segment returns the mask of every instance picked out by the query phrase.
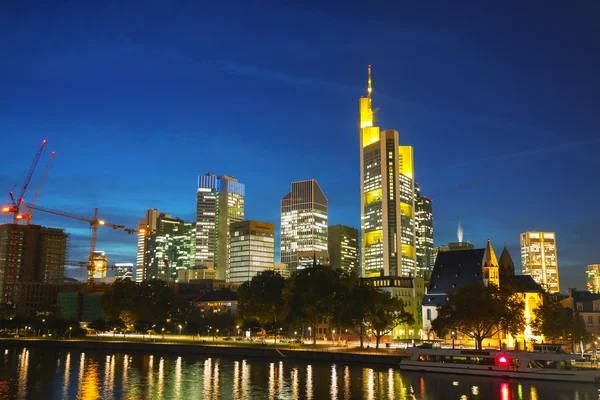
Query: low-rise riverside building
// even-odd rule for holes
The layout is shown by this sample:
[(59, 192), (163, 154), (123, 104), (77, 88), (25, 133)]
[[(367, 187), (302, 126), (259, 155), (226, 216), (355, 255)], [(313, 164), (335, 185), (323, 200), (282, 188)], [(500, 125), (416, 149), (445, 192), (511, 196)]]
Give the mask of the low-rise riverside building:
[(565, 307), (571, 309), (574, 313), (577, 312), (582, 317), (588, 332), (593, 333), (595, 337), (600, 336), (600, 294), (592, 293), (588, 291), (579, 291), (575, 288), (569, 288), (568, 297), (560, 302)]
[[(423, 326), (424, 339), (431, 339), (452, 340), (450, 333), (446, 338), (437, 338), (431, 328), (431, 322), (438, 317), (438, 307), (446, 304), (448, 300), (448, 294), (454, 290), (472, 285), (479, 282), (485, 285), (494, 284), (503, 287), (510, 287), (515, 294), (520, 297), (525, 306), (526, 329), (515, 337), (501, 333), (492, 338), (484, 340), (483, 346), (498, 348), (503, 343), (512, 348), (519, 343), (519, 347), (530, 346), (533, 341), (539, 342), (541, 338), (532, 334), (530, 324), (534, 316), (534, 311), (543, 301), (542, 295), (543, 289), (528, 275), (515, 275), (514, 264), (508, 250), (504, 248), (499, 262), (491, 243), (488, 238), (486, 248), (450, 251), (438, 253), (433, 271), (422, 304)], [(458, 334), (456, 338), (458, 345), (473, 346), (473, 340)]]

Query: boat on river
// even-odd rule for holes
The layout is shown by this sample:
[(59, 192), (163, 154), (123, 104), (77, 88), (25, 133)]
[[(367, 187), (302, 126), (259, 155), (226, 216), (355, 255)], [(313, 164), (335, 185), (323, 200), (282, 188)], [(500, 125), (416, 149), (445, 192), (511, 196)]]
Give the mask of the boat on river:
[(413, 354), (410, 358), (401, 360), (399, 368), (407, 371), (430, 372), (505, 378), (546, 380), (576, 382), (600, 382), (600, 368), (584, 368), (582, 364), (585, 360), (579, 354), (572, 354), (541, 352), (453, 349), (411, 347), (406, 349), (406, 353)]

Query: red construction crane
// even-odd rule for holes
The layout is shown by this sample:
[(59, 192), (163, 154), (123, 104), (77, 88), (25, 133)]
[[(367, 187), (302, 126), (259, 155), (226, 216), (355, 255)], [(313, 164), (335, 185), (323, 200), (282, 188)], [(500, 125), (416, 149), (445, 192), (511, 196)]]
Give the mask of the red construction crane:
[[(35, 206), (41, 192), (41, 190), (44, 184), (53, 161), (56, 152), (51, 152), (51, 156), (46, 165), (44, 172), (40, 181), (33, 200), (32, 199), (31, 205)], [(29, 225), (32, 217), (32, 209), (27, 209), (23, 204), (24, 210), (23, 215), (27, 225)]]
[(3, 206), (2, 210), (4, 214), (12, 213), (13, 217), (14, 223), (18, 223), (24, 219), (24, 215), (20, 213), (20, 208), (30, 182), (39, 160), (43, 150), (46, 144), (46, 140), (43, 140), (40, 148), (36, 154), (20, 192), (20, 193), (16, 200), (13, 195), (13, 191), (9, 192), (11, 201), (11, 206)]
[(98, 226), (103, 226), (110, 227), (116, 230), (122, 230), (129, 234), (136, 234), (138, 231), (134, 229), (127, 229), (122, 225), (118, 225), (107, 223), (103, 220), (98, 219), (98, 208), (94, 208), (94, 215), (93, 219), (66, 212), (59, 210), (51, 209), (32, 204), (29, 204), (24, 207), (29, 210), (36, 210), (51, 214), (65, 217), (86, 222), (90, 224), (91, 232), (92, 232), (91, 239), (90, 251), (87, 265), (88, 271), (88, 276), (87, 287), (90, 291), (93, 287), (93, 276), (95, 268), (93, 260), (96, 247), (97, 235)]

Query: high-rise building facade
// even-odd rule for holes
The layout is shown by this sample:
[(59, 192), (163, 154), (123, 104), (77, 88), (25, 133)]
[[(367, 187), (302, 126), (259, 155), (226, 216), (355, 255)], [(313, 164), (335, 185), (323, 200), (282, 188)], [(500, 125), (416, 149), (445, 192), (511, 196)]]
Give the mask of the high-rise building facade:
[(368, 96), (359, 99), (360, 129), (361, 217), (361, 260), (363, 277), (377, 276), (382, 273), (386, 276), (411, 276), (415, 274), (416, 266), (416, 257), (414, 196), (414, 176), (413, 153), (411, 146), (400, 146), (399, 135), (396, 130), (382, 130), (374, 124), (374, 116), (371, 99), (372, 91), (371, 69), (369, 65), (368, 74)]
[(560, 291), (556, 241), (555, 232), (526, 232), (521, 234), (520, 239), (522, 271), (523, 275), (529, 275), (541, 286), (550, 293), (557, 293)]
[(135, 281), (140, 282), (150, 279), (147, 277), (146, 260), (146, 250), (148, 242), (148, 238), (151, 233), (157, 232), (159, 221), (160, 211), (156, 209), (152, 209), (145, 212), (145, 218), (139, 221), (138, 230), (139, 231), (137, 243), (137, 253), (136, 260)]
[(600, 264), (591, 264), (587, 266), (586, 273), (586, 288), (589, 292), (598, 294), (600, 291)]
[(198, 178), (197, 202), (196, 239), (196, 264), (216, 269), (217, 279), (226, 279), (229, 262), (229, 239), (231, 223), (243, 221), (244, 217), (244, 208), (245, 188), (244, 184), (238, 182), (235, 178), (227, 176), (219, 176), (209, 173)]
[(92, 257), (92, 262), (94, 266), (93, 279), (102, 279), (106, 278), (108, 266), (108, 257), (104, 251), (95, 251)]
[(291, 273), (299, 268), (303, 268), (306, 263), (301, 264), (298, 258), (298, 253), (315, 252), (327, 253), (328, 249), (328, 200), (318, 184), (315, 180), (292, 182), (291, 190), (281, 201), (281, 246), (280, 250), (281, 262), (287, 264)]
[(63, 283), (67, 253), (68, 236), (63, 229), (49, 228), (37, 225), (21, 225), (8, 223), (0, 225), (0, 302), (11, 303), (16, 298), (22, 284), (29, 283), (46, 283), (50, 284)]
[(266, 270), (273, 270), (274, 266), (274, 251), (275, 247), (274, 230), (274, 224), (264, 222), (248, 220), (231, 224), (230, 255), (229, 278), (229, 282), (236, 283), (242, 283), (250, 280), (258, 274)]
[(435, 258), (433, 246), (433, 223), (432, 200), (424, 196), (421, 196), (420, 189), (415, 182), (415, 202), (416, 212), (415, 216), (416, 228), (416, 237), (417, 275), (426, 278), (428, 278), (433, 268)]
[(173, 283), (177, 278), (177, 270), (194, 267), (195, 261), (194, 255), (196, 238), (195, 223), (186, 222), (178, 218), (174, 218), (167, 214), (161, 213), (154, 209), (146, 212), (147, 220), (151, 223), (147, 226), (143, 226), (144, 219), (140, 223), (140, 228), (146, 233), (138, 238), (138, 263), (136, 267), (136, 281), (140, 281), (152, 279), (162, 279)]
[(330, 259), (330, 264), (333, 268), (355, 273), (360, 276), (359, 241), (357, 229), (343, 225), (334, 225), (328, 227), (328, 248)]

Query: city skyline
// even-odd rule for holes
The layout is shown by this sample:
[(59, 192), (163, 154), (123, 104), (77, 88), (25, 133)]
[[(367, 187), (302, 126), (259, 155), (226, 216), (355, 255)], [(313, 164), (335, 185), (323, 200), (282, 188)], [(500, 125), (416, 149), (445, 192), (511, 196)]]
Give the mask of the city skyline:
[[(172, 16), (180, 29), (159, 39), (151, 32), (166, 10), (149, 8), (139, 15), (140, 32), (128, 28), (127, 11), (66, 3), (58, 7), (24, 11), (11, 8), (1, 17), (8, 62), (1, 65), (6, 80), (0, 84), (3, 92), (15, 94), (0, 110), (0, 130), (8, 137), (20, 137), (19, 146), (2, 146), (0, 156), (5, 162), (0, 175), (0, 187), (6, 192), (23, 180), (39, 141), (45, 138), (57, 155), (38, 204), (90, 216), (96, 205), (105, 220), (134, 228), (145, 210), (154, 207), (190, 222), (194, 220), (194, 180), (206, 170), (237, 176), (247, 186), (245, 217), (278, 224), (279, 200), (291, 181), (316, 178), (329, 198), (329, 223), (359, 227), (358, 138), (356, 134), (356, 99), (364, 93), (364, 67), (371, 62), (376, 70), (377, 125), (397, 129), (414, 149), (416, 182), (434, 203), (435, 246), (454, 241), (458, 220), (464, 222), (465, 238), (483, 249), (487, 235), (496, 243), (505, 242), (512, 255), (519, 254), (519, 233), (532, 230), (557, 232), (561, 288), (585, 286), (585, 266), (599, 262), (593, 243), (580, 243), (579, 237), (592, 237), (600, 216), (594, 201), (600, 189), (586, 183), (594, 181), (599, 146), (595, 72), (600, 66), (597, 42), (592, 41), (596, 8), (584, 14), (577, 7), (555, 10), (522, 8), (497, 10), (493, 15), (478, 7), (469, 10), (490, 29), (480, 32), (464, 23), (462, 6), (449, 6), (437, 17), (416, 8), (377, 7), (371, 10), (383, 22), (396, 15), (402, 23), (364, 36), (357, 33), (370, 31), (368, 22), (356, 17), (366, 10), (325, 6), (323, 10), (297, 9), (315, 30), (288, 31), (293, 20), (287, 7), (274, 9), (276, 24), (242, 25), (220, 38), (218, 47), (201, 37), (219, 25), (226, 26), (226, 18), (216, 16), (211, 26), (193, 23), (198, 8)], [(87, 260), (89, 229), (86, 224), (35, 213), (31, 223), (66, 229), (71, 235), (70, 259)], [(135, 260), (135, 237), (100, 228), (97, 245), (115, 262)], [(578, 207), (566, 213), (557, 212), (575, 193), (581, 194)], [(51, 28), (53, 33), (35, 44), (31, 35)], [(560, 19), (565, 24), (559, 33), (547, 28)], [(109, 21), (112, 31), (96, 29)], [(60, 17), (68, 9), (75, 19)], [(80, 38), (63, 47), (65, 38)], [(336, 34), (348, 36), (342, 46)], [(393, 44), (382, 39), (388, 37), (400, 38)], [(233, 49), (231, 53), (218, 51), (216, 47)], [(100, 22), (90, 22), (89, 15), (96, 15)], [(272, 52), (283, 55), (270, 62)], [(335, 35), (327, 29), (335, 22)], [(508, 20), (512, 30), (504, 35)], [(551, 196), (539, 197), (552, 188)], [(177, 50), (168, 41), (180, 43)]]

